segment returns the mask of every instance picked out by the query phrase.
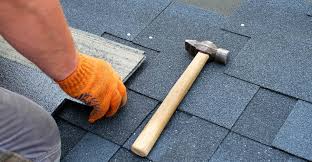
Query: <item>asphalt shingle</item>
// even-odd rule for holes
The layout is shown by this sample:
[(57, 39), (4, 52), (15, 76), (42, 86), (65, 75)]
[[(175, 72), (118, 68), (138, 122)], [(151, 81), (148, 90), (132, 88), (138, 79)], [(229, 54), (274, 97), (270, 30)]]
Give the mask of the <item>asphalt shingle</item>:
[(230, 133), (225, 139), (220, 146), (216, 152), (213, 156), (210, 161), (213, 162), (236, 161), (242, 161), (246, 162), (255, 161), (296, 161), (303, 161), (303, 160), (273, 148), (267, 146), (256, 142), (246, 138), (234, 133)]
[(151, 161), (145, 158), (141, 158), (141, 157), (134, 154), (127, 150), (127, 149), (122, 148), (120, 149), (119, 149), (115, 155), (108, 161), (113, 162), (120, 162), (124, 161), (125, 162), (125, 161), (138, 162), (151, 162)]
[(225, 0), (226, 1), (214, 0), (208, 0), (210, 1), (204, 0), (198, 0), (194, 1), (186, 0), (178, 0), (176, 1), (184, 2), (188, 4), (197, 6), (201, 8), (214, 11), (219, 13), (223, 15), (229, 15), (240, 5), (240, 1), (242, 0), (233, 0), (229, 1)]
[(307, 14), (308, 16), (312, 16), (312, 5), (311, 0), (309, 5), (308, 3), (308, 9)]
[[(189, 161), (193, 160), (204, 161), (269, 161), (305, 161), (287, 153), (295, 154), (310, 160), (311, 151), (311, 104), (300, 100), (291, 113), (294, 99), (271, 91), (262, 89), (258, 92), (259, 85), (298, 98), (308, 101), (312, 101), (311, 64), (310, 58), (311, 44), (309, 38), (312, 34), (310, 28), (312, 24), (311, 17), (308, 17), (304, 0), (293, 1), (289, 0), (278, 0), (266, 1), (248, 0), (230, 17), (226, 18), (216, 13), (177, 2), (173, 3), (162, 13), (157, 17), (160, 12), (169, 4), (170, 0), (149, 1), (143, 0), (124, 1), (92, 0), (87, 2), (80, 0), (62, 0), (64, 10), (70, 25), (99, 35), (106, 32), (158, 51), (148, 50), (146, 61), (127, 83), (130, 89), (161, 101), (192, 59), (184, 49), (184, 39), (211, 40), (219, 46), (230, 50), (230, 61), (226, 66), (218, 65), (213, 63), (206, 65), (197, 80), (162, 134), (148, 158), (155, 161)], [(139, 160), (148, 161), (148, 159), (142, 159), (123, 148), (119, 148), (114, 142), (128, 149), (148, 121), (146, 117), (159, 102), (129, 90), (129, 103), (118, 115), (112, 118), (102, 120), (94, 125), (87, 124), (87, 118), (92, 108), (66, 101), (57, 115), (56, 120), (61, 132), (63, 155), (72, 150), (65, 160), (82, 161), (118, 161)], [(35, 81), (31, 78), (43, 78), (42, 74), (37, 74), (24, 70), (19, 70), (20, 66), (8, 65), (0, 59), (0, 86), (11, 88), (47, 107), (55, 107), (55, 103), (39, 97), (61, 100), (61, 96), (44, 85), (57, 86), (49, 80)], [(271, 144), (274, 137), (289, 113), (290, 115), (274, 140), (273, 146), (286, 151), (286, 153), (262, 144)], [(241, 135), (232, 132), (228, 135), (228, 130), (209, 122), (210, 121), (230, 129), (242, 112), (244, 112), (233, 129)], [(180, 111), (188, 112), (205, 119), (201, 119)], [(225, 31), (218, 29), (223, 23)], [(234, 78), (223, 74), (224, 70)], [(245, 112), (243, 110), (251, 100)], [(79, 141), (79, 145), (72, 149)], [(248, 37), (254, 37), (250, 41)], [(43, 94), (38, 92), (49, 92)]]
[(232, 62), (226, 72), (227, 74), (262, 86), (269, 89), (301, 99), (312, 101), (311, 92), (312, 94), (312, 75), (311, 77), (312, 69), (311, 64), (312, 64), (310, 52), (312, 49), (311, 39), (305, 39), (301, 37), (289, 36), (279, 33), (274, 32), (264, 36), (253, 38), (249, 41), (236, 58)]
[(65, 16), (66, 16), (71, 26), (90, 32), (95, 34), (100, 35), (104, 32), (108, 32), (129, 40), (132, 40), (137, 34), (165, 8), (170, 4), (170, 0), (160, 0), (156, 1), (150, 0), (136, 0), (128, 1), (118, 0), (114, 1), (104, 0), (91, 0), (87, 1), (79, 0), (62, 0), (62, 5), (64, 9)]
[[(140, 93), (156, 99), (160, 100), (163, 98), (157, 96), (160, 92), (161, 96), (165, 96), (167, 91), (164, 89), (168, 89), (170, 85), (164, 85), (160, 84), (162, 80), (156, 80), (159, 75), (159, 73), (155, 71), (154, 70), (155, 67), (160, 65), (155, 64), (155, 61), (160, 53), (159, 52), (128, 41), (117, 37), (110, 34), (103, 34), (102, 36), (107, 39), (109, 39), (120, 43), (125, 44), (128, 46), (139, 49), (144, 51), (144, 54), (146, 57), (145, 61), (142, 64), (136, 71), (136, 72), (132, 74), (125, 84), (130, 89)], [(157, 90), (152, 88), (157, 87)]]
[[(197, 7), (192, 6), (182, 3), (177, 2), (173, 3), (167, 8), (150, 24), (134, 39), (134, 42), (139, 44), (159, 51), (163, 51), (165, 49), (171, 48), (171, 46), (179, 44), (183, 46), (185, 39), (194, 39), (203, 40), (216, 38), (212, 32), (216, 32), (219, 34), (218, 28), (223, 21), (224, 21), (224, 17), (214, 12), (201, 9)], [(172, 42), (167, 42), (166, 40), (170, 40)], [(239, 43), (239, 41), (236, 42)]]
[(143, 96), (131, 91), (128, 91), (128, 100), (127, 105), (120, 110), (114, 117), (108, 118), (103, 119), (98, 121), (94, 124), (89, 124), (87, 120), (88, 116), (92, 109), (90, 107), (67, 100), (56, 114), (58, 116), (68, 121), (69, 122), (81, 127), (89, 131), (99, 135), (120, 145), (122, 145), (127, 139), (136, 129), (148, 114), (155, 108), (158, 103), (158, 101)]
[(55, 109), (63, 100), (65, 96), (57, 96), (59, 88), (54, 86), (50, 78), (40, 71), (4, 58), (0, 57), (0, 62), (1, 66), (0, 71), (0, 86), (7, 89), (25, 96), (42, 106), (44, 109), (50, 113), (52, 113)]
[[(148, 156), (148, 158), (154, 161), (207, 161), (212, 155), (228, 132), (228, 130), (193, 116), (193, 117), (182, 112), (177, 111), (171, 119), (163, 133), (161, 135), (154, 147)], [(136, 138), (145, 125), (147, 121), (146, 120), (123, 146), (129, 149)]]
[(155, 55), (151, 57), (147, 57), (146, 62), (142, 66), (141, 70), (139, 69), (133, 77), (131, 77), (127, 83), (128, 87), (133, 90), (141, 93), (158, 100), (163, 100), (175, 82), (185, 69), (190, 62), (192, 58), (186, 53), (182, 46), (178, 51), (177, 48), (173, 48), (171, 52), (166, 53), (160, 52), (162, 53), (158, 53), (151, 51), (150, 55)]
[(62, 119), (57, 117), (54, 117), (54, 120), (55, 119), (60, 132), (61, 142), (62, 143), (61, 148), (61, 158), (63, 159), (68, 153), (87, 133), (87, 131), (73, 125)]
[(278, 148), (286, 151), (287, 152), (291, 153), (304, 158), (311, 161), (312, 159), (312, 104), (302, 101), (298, 101), (294, 108), (288, 117), (286, 121), (282, 127), (279, 131), (273, 142), (273, 145)]
[[(175, 82), (183, 72), (186, 68), (193, 58), (184, 48), (184, 43), (185, 39), (177, 40), (173, 41), (165, 38), (157, 38), (152, 38), (158, 40), (151, 40), (150, 44), (158, 43), (159, 45), (161, 41), (160, 48), (161, 52), (157, 54), (153, 54), (152, 53), (153, 57), (149, 57), (146, 52), (148, 64), (144, 69), (129, 82), (129, 88), (159, 100), (162, 100), (166, 95)], [(206, 31), (207, 35), (205, 39), (212, 41), (223, 48), (230, 50), (229, 60), (229, 64), (231, 64), (231, 60), (237, 55), (239, 51), (244, 45), (248, 40), (248, 38), (227, 32), (216, 29), (217, 30)], [(204, 67), (203, 71), (217, 71), (222, 72), (226, 69), (228, 65), (225, 66), (214, 63), (210, 63)], [(141, 45), (149, 47), (148, 44), (150, 40), (144, 40), (144, 37), (148, 37), (148, 33), (145, 35), (141, 35), (142, 42), (135, 42)], [(199, 40), (204, 40), (203, 32), (199, 32), (203, 37)], [(164, 26), (161, 28), (166, 29), (170, 27)], [(148, 27), (145, 31), (150, 31)], [(182, 34), (177, 34), (178, 35), (184, 35)]]
[(75, 147), (67, 154), (62, 161), (67, 162), (74, 162), (99, 161), (104, 162), (109, 160), (119, 148), (120, 146), (117, 145), (98, 136), (91, 133), (87, 133)]
[(267, 1), (247, 0), (243, 0), (240, 7), (228, 18), (222, 26), (225, 29), (237, 33), (252, 37), (258, 35), (270, 33), (274, 29), (281, 31), (285, 34), (289, 34), (290, 33), (303, 36), (307, 35), (311, 37), (312, 31), (311, 33), (310, 27), (312, 23), (311, 19), (306, 15), (308, 6), (304, 0), (299, 0), (295, 1), (289, 0), (277, 0)]
[(265, 144), (271, 145), (277, 133), (285, 121), (287, 117), (293, 108), (297, 100), (272, 91), (261, 88), (250, 102), (245, 110), (236, 123), (232, 130), (238, 133), (248, 137)]
[(199, 77), (197, 82), (193, 86), (193, 87), (188, 93), (186, 97), (182, 102), (179, 109), (190, 113), (208, 120), (217, 124), (225, 127), (230, 129), (234, 124), (241, 114), (258, 89), (258, 86), (253, 85), (242, 81), (219, 73), (215, 73), (207, 71), (203, 71), (201, 75), (206, 77)]
[[(151, 64), (147, 67), (133, 79), (128, 82), (129, 88), (159, 100), (163, 100), (175, 82), (186, 68), (193, 58), (184, 50), (184, 39), (196, 39), (203, 40), (207, 39), (214, 42), (218, 45), (231, 51), (229, 60), (235, 58), (239, 51), (250, 38), (217, 29), (216, 27), (224, 18), (213, 12), (208, 12), (195, 7), (180, 3), (175, 3), (170, 6), (137, 37), (134, 42), (146, 47), (161, 51), (156, 58), (152, 60)], [(191, 89), (185, 100), (181, 105), (182, 110), (190, 112), (229, 128), (233, 125), (236, 120), (256, 91), (258, 87), (236, 79), (224, 75), (223, 72), (226, 68), (225, 66), (212, 63), (205, 66), (203, 70)], [(216, 102), (222, 105), (215, 104)]]

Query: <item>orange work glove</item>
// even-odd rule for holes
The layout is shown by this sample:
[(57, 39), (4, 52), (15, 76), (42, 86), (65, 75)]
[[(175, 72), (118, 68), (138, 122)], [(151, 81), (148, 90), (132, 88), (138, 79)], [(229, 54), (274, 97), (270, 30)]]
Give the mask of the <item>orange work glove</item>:
[(56, 81), (59, 85), (66, 93), (72, 97), (77, 99), (94, 108), (90, 114), (88, 120), (90, 123), (94, 123), (97, 120), (105, 116), (112, 116), (118, 111), (119, 107), (123, 107), (127, 100), (126, 89), (119, 76), (114, 70), (111, 65), (103, 60), (99, 59), (83, 54), (79, 54), (79, 62), (77, 67), (73, 73), (65, 79), (61, 81)]

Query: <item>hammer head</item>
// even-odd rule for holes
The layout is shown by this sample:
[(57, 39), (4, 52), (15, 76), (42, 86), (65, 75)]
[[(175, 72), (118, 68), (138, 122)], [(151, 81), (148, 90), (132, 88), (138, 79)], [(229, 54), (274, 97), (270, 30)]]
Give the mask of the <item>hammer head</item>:
[(189, 40), (185, 40), (185, 48), (190, 54), (195, 56), (198, 52), (201, 52), (209, 55), (211, 61), (215, 61), (224, 64), (228, 63), (227, 62), (228, 55), (229, 51), (225, 49), (221, 48), (217, 48), (217, 47), (213, 42), (207, 41), (203, 41)]

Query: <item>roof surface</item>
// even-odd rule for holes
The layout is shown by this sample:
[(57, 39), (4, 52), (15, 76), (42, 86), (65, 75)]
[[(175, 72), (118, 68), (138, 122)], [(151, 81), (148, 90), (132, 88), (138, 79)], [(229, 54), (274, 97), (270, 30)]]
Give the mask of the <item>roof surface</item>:
[[(128, 90), (128, 104), (115, 117), (102, 120), (93, 125), (87, 124), (87, 116), (91, 109), (86, 106), (66, 100), (60, 105), (54, 116), (60, 128), (62, 141), (62, 161), (219, 161), (299, 161), (312, 160), (312, 50), (312, 19), (309, 15), (312, 8), (305, 0), (275, 0), (269, 1), (243, 0), (226, 14), (212, 8), (205, 9), (189, 4), (167, 0), (88, 0), (61, 0), (65, 14), (71, 26), (145, 51), (146, 60), (138, 70), (126, 83)], [(229, 62), (226, 66), (211, 63), (205, 66), (198, 78), (172, 118), (153, 149), (147, 158), (141, 158), (131, 153), (129, 148), (157, 107), (162, 101), (179, 76), (191, 61), (192, 57), (184, 50), (184, 39), (209, 40), (215, 42), (219, 47), (226, 48), (231, 52)]]

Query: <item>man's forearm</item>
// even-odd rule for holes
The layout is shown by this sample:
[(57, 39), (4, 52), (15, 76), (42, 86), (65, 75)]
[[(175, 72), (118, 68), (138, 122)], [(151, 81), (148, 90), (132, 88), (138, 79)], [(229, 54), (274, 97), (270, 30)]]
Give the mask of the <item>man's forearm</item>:
[(63, 80), (74, 71), (77, 63), (77, 56), (71, 35), (58, 0), (0, 0), (0, 34), (16, 49), (24, 56), (34, 63), (43, 71), (48, 75), (55, 80)]

